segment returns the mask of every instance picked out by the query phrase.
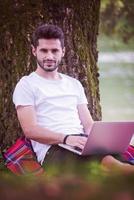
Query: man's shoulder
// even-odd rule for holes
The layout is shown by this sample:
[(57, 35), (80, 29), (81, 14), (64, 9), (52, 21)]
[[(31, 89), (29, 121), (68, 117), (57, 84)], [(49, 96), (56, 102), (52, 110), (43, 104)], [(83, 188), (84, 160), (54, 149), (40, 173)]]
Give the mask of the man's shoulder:
[(73, 82), (78, 83), (80, 81), (75, 78), (70, 76), (71, 75), (62, 74), (62, 76), (63, 78)]
[(30, 81), (34, 79), (33, 74), (34, 73), (30, 73), (29, 75), (22, 76), (19, 80), (16, 85), (16, 87), (28, 87), (29, 84), (30, 86), (32, 82), (33, 82), (35, 81)]
[(26, 82), (34, 78), (34, 73), (33, 72), (28, 75), (25, 75), (20, 78), (19, 82)]

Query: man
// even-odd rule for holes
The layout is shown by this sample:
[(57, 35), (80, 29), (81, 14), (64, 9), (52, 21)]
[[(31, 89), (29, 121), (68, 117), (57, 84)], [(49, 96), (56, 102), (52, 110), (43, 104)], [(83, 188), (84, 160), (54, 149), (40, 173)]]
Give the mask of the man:
[[(33, 149), (36, 154), (38, 162), (47, 166), (47, 164), (63, 162), (70, 158), (76, 161), (84, 162), (89, 160), (89, 157), (81, 157), (59, 147), (58, 144), (64, 143), (71, 146), (83, 149), (87, 139), (86, 135), (88, 134), (93, 121), (87, 106), (87, 100), (81, 83), (77, 80), (68, 76), (58, 72), (58, 68), (62, 58), (65, 54), (64, 41), (64, 35), (62, 31), (59, 27), (52, 25), (41, 25), (34, 31), (32, 39), (32, 51), (37, 63), (37, 69), (29, 75), (22, 77), (16, 86), (13, 96), (13, 101), (16, 107), (17, 115), (25, 136), (30, 139), (33, 147)], [(102, 164), (106, 166), (111, 158), (107, 157), (103, 160)]]
[(28, 76), (24, 76), (18, 83), (15, 89), (13, 96), (13, 101), (16, 107), (17, 113), (18, 118), (24, 133), (26, 137), (30, 139), (35, 153), (36, 153), (38, 161), (42, 164), (51, 146), (52, 145), (56, 145), (61, 143), (65, 143), (68, 145), (82, 149), (86, 142), (87, 138), (79, 135), (80, 133), (87, 134), (93, 121), (87, 107), (87, 100), (84, 93), (83, 87), (79, 81), (66, 75), (62, 74), (58, 72), (58, 68), (62, 58), (65, 54), (64, 41), (64, 36), (62, 31), (59, 27), (52, 25), (42, 25), (37, 28), (34, 33), (32, 39), (32, 52), (35, 58), (37, 63), (37, 69)]

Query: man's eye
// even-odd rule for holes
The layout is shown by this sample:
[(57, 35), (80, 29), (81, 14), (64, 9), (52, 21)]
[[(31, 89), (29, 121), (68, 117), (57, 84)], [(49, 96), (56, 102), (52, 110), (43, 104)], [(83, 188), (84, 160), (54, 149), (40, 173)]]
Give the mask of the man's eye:
[(46, 53), (47, 53), (47, 50), (46, 49), (42, 49), (41, 52)]
[(54, 49), (53, 48), (52, 53), (57, 53), (58, 51), (58, 49)]

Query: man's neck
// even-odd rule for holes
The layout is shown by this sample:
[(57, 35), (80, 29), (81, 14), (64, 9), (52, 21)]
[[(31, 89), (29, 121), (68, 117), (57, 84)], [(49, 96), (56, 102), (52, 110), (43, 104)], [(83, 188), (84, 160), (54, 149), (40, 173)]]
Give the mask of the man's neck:
[(58, 72), (56, 71), (58, 70), (51, 72), (45, 72), (44, 70), (37, 68), (35, 72), (36, 73), (40, 76), (46, 79), (53, 80), (57, 80), (61, 79), (61, 78)]

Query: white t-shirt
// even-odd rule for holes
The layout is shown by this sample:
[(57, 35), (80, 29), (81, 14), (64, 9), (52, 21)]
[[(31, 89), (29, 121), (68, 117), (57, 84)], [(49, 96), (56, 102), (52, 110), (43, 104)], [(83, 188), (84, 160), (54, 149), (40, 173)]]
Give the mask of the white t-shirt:
[[(30, 105), (34, 106), (36, 111), (37, 117), (37, 121), (40, 126), (47, 128), (55, 132), (59, 132), (65, 134), (76, 134), (83, 133), (83, 127), (79, 118), (77, 106), (79, 104), (87, 104), (87, 100), (85, 95), (84, 90), (80, 82), (73, 78), (63, 74), (59, 73), (61, 79), (57, 80), (49, 80), (44, 78), (40, 76), (37, 73), (33, 72), (30, 75), (22, 77), (16, 86), (13, 95), (13, 101), (16, 107), (20, 105), (24, 106), (26, 105)], [(42, 163), (44, 159), (47, 152), (51, 145), (46, 144), (42, 144), (38, 142), (31, 140), (34, 151), (36, 153), (38, 161)]]

